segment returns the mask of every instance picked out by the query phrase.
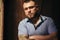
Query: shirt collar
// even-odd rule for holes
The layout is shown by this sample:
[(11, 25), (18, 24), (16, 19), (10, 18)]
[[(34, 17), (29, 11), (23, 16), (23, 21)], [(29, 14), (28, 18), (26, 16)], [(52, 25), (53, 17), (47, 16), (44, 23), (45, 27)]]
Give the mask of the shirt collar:
[[(40, 20), (43, 21), (47, 20), (46, 19), (46, 17), (44, 20), (42, 16), (40, 16)], [(31, 22), (32, 24), (32, 21), (28, 18), (27, 22)]]

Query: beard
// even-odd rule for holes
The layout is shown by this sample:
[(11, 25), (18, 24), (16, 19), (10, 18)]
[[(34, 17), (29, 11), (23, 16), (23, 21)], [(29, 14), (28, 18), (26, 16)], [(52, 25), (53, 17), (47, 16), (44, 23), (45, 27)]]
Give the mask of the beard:
[(38, 18), (41, 14), (40, 10), (37, 10), (34, 15), (33, 13), (30, 14), (29, 12), (28, 17), (26, 14), (26, 18), (31, 19)]
[(36, 12), (33, 18), (37, 18), (42, 14), (40, 12)]
[(27, 18), (33, 20), (31, 19), (39, 18), (39, 17), (41, 13), (40, 12), (36, 12), (34, 16), (33, 14), (33, 17), (28, 17), (27, 15)]

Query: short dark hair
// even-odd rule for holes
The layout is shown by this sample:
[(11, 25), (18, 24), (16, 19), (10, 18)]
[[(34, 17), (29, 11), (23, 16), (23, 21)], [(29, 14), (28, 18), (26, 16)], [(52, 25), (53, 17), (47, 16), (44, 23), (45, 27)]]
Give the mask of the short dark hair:
[(29, 3), (27, 2), (34, 1), (37, 5), (41, 6), (41, 4), (42, 0), (23, 0), (24, 3)]

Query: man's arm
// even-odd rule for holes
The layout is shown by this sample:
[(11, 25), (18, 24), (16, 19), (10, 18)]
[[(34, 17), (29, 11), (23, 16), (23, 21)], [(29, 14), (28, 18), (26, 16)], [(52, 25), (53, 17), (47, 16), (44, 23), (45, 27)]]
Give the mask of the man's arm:
[(27, 29), (26, 29), (24, 21), (21, 21), (18, 26), (18, 39), (21, 40), (27, 40), (27, 36), (28, 38), (27, 34), (28, 35), (27, 33)]
[(41, 40), (57, 40), (57, 36), (55, 35), (58, 33), (55, 32), (53, 33), (52, 33), (49, 35), (34, 35), (29, 37), (29, 39)]
[(18, 39), (21, 40), (28, 40), (28, 36), (26, 35), (18, 35)]

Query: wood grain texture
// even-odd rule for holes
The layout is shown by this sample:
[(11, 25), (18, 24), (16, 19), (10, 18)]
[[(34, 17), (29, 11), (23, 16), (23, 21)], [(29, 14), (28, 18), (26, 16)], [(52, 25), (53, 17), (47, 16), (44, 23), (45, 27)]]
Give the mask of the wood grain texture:
[(3, 40), (3, 5), (2, 0), (0, 0), (0, 40)]

